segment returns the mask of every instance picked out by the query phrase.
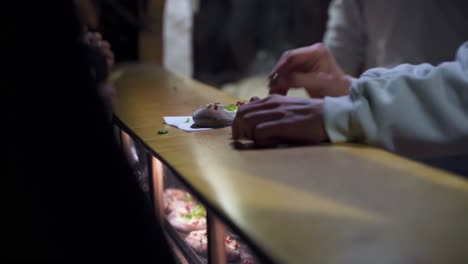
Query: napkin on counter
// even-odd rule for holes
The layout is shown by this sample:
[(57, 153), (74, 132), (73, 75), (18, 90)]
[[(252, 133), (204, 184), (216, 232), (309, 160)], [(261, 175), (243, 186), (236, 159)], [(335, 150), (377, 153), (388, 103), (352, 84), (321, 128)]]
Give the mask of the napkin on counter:
[(192, 116), (168, 116), (163, 118), (166, 124), (176, 127), (182, 130), (190, 132), (197, 131), (209, 130), (211, 128), (199, 128), (195, 127), (194, 122), (192, 118)]

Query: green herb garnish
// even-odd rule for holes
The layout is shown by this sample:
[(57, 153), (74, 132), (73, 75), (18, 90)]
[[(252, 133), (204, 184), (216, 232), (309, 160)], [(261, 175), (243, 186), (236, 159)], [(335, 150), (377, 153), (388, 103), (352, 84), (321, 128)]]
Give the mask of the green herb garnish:
[(187, 201), (192, 201), (193, 200), (192, 196), (188, 193), (187, 193), (183, 195), (182, 200)]
[(206, 215), (206, 211), (204, 207), (201, 205), (199, 204), (195, 206), (191, 211), (191, 212), (193, 216), (198, 218), (205, 217)]
[(185, 215), (184, 217), (186, 220), (190, 220), (193, 218), (201, 218), (206, 216), (206, 211), (204, 207), (202, 205), (198, 204), (192, 208), (190, 212)]
[(185, 215), (184, 218), (184, 219), (189, 220), (191, 220), (193, 216), (191, 215), (193, 214), (189, 213)]
[(185, 123), (189, 123), (190, 122), (190, 118), (187, 118), (185, 122)]
[(231, 104), (225, 107), (226, 112), (227, 111), (230, 112), (234, 112), (238, 110), (238, 106), (235, 104)]
[(164, 129), (160, 130), (157, 132), (159, 135), (166, 134), (169, 132), (166, 130), (162, 130)]

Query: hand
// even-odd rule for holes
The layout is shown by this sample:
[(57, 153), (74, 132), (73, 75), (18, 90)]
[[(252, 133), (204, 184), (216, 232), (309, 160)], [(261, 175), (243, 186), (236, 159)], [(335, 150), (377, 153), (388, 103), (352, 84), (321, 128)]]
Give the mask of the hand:
[(86, 43), (90, 45), (98, 48), (103, 56), (105, 57), (109, 71), (110, 70), (114, 64), (114, 55), (111, 49), (110, 43), (107, 41), (102, 39), (102, 35), (99, 33), (87, 32), (84, 38)]
[(323, 100), (319, 99), (304, 99), (277, 95), (273, 95), (264, 99), (256, 101), (240, 106), (232, 126), (232, 135), (234, 140), (243, 138), (253, 140), (257, 145), (264, 146), (271, 146), (280, 143), (296, 143), (307, 144), (324, 142), (328, 140), (328, 136), (326, 133), (323, 122)]
[(111, 84), (103, 84), (98, 87), (98, 92), (100, 97), (102, 101), (109, 119), (112, 119), (113, 112), (115, 108), (116, 98), (116, 94), (115, 87)]
[(270, 84), (270, 94), (277, 94), (286, 95), (288, 90), (293, 87), (304, 87), (310, 96), (316, 98), (323, 98), (326, 96), (340, 96), (349, 95), (350, 82), (342, 70), (338, 65), (329, 50), (323, 44), (319, 43), (314, 45), (296, 49), (285, 52), (275, 66), (270, 75), (270, 80), (276, 74), (277, 78)]

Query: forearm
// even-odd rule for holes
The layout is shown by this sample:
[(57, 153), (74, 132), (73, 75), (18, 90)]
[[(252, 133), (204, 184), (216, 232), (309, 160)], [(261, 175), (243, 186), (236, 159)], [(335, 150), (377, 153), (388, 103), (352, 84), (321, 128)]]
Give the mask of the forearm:
[(326, 97), (325, 102), (325, 122), (327, 132), (332, 142), (356, 141), (384, 148), (397, 153), (414, 157), (430, 157), (462, 154), (467, 152), (468, 140), (468, 70), (466, 66), (468, 59), (468, 46), (457, 62), (442, 64), (436, 67), (426, 65), (412, 66), (403, 70), (385, 74), (372, 78), (354, 79), (350, 96), (335, 98)]

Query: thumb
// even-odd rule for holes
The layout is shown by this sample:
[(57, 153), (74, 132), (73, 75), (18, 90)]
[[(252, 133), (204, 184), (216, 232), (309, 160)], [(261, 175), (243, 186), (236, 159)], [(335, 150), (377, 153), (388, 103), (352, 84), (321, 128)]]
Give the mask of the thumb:
[(286, 78), (282, 76), (280, 76), (275, 82), (270, 84), (269, 87), (269, 93), (270, 95), (275, 94), (286, 95), (290, 87), (288, 78)]
[(325, 85), (320, 74), (314, 73), (292, 72), (288, 76), (280, 75), (278, 80), (274, 85), (270, 87), (270, 94), (277, 94), (286, 95), (289, 89), (300, 88), (305, 88), (310, 97), (319, 98), (323, 97), (322, 90), (323, 92), (323, 86)]

